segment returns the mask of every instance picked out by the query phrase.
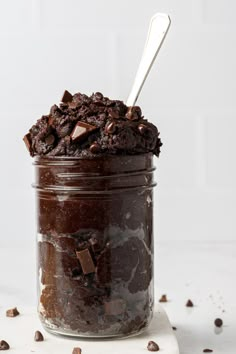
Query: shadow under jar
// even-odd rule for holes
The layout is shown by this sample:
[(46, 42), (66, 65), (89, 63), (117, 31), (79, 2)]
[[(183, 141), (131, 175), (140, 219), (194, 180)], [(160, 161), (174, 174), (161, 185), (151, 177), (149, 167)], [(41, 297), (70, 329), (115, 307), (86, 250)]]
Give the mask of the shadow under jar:
[(51, 332), (70, 336), (87, 337), (124, 337), (140, 333), (149, 325), (153, 312), (153, 227), (152, 190), (154, 185), (153, 178), (153, 155), (149, 153), (133, 156), (107, 156), (91, 159), (60, 157), (36, 157), (34, 163), (36, 171), (36, 181), (34, 185), (36, 189), (37, 211), (38, 286), (39, 299), (38, 308), (40, 318), (45, 328)]

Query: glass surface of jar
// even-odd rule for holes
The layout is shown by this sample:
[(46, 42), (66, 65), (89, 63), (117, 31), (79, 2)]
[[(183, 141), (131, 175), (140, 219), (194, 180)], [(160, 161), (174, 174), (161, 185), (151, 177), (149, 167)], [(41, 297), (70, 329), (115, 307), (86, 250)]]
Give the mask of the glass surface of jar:
[(123, 337), (137, 334), (146, 329), (151, 320), (153, 312), (153, 196), (153, 153), (131, 156), (107, 156), (90, 159), (59, 157), (36, 157), (34, 161), (36, 176), (35, 182), (37, 210), (38, 293), (38, 310), (41, 321), (45, 328), (51, 332), (70, 336), (87, 337)]

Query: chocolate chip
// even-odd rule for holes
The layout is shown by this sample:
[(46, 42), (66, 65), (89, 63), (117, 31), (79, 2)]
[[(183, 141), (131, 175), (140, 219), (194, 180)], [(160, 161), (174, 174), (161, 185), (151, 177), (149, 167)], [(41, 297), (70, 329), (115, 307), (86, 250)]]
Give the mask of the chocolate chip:
[(147, 126), (143, 124), (139, 124), (138, 127), (138, 129), (141, 135), (147, 135), (145, 134), (149, 131), (148, 130)]
[(167, 300), (167, 295), (165, 294), (163, 294), (159, 300), (159, 302), (164, 303), (165, 303), (169, 300)]
[(147, 348), (149, 352), (150, 351), (159, 351), (159, 347), (157, 343), (153, 341), (149, 341), (148, 344)]
[(84, 274), (94, 273), (95, 272), (95, 268), (93, 260), (90, 253), (89, 249), (85, 249), (81, 251), (76, 251), (76, 256), (79, 260)]
[(89, 147), (91, 148), (89, 148), (91, 153), (95, 154), (100, 152), (101, 151), (100, 146), (99, 144), (95, 143), (94, 143)]
[(24, 142), (29, 152), (31, 151), (31, 138), (30, 133), (29, 133), (25, 135), (23, 139)]
[(120, 115), (118, 110), (115, 108), (110, 108), (109, 107), (108, 112), (110, 118), (118, 119)]
[(106, 133), (111, 134), (115, 132), (116, 128), (116, 126), (114, 122), (111, 122), (107, 124), (105, 129)]
[(178, 329), (174, 326), (171, 328), (176, 331)]
[(141, 118), (142, 114), (140, 107), (136, 106), (133, 106), (129, 107), (127, 112), (125, 116), (128, 120), (139, 120)]
[(105, 313), (108, 315), (116, 315), (114, 316), (124, 313), (126, 306), (126, 304), (124, 300), (122, 299), (115, 299), (108, 302), (105, 302), (104, 305), (105, 309)]
[(82, 352), (81, 348), (77, 347), (76, 346), (73, 350), (72, 354), (81, 354)]
[(1, 340), (0, 343), (0, 350), (9, 350), (10, 348), (9, 344), (5, 341), (3, 340)]
[(216, 319), (215, 319), (214, 323), (216, 327), (222, 327), (223, 323), (222, 319), (218, 318)]
[(89, 134), (90, 133), (96, 129), (97, 129), (96, 127), (87, 123), (86, 123), (79, 121), (75, 126), (70, 136), (72, 141), (75, 142), (80, 142), (86, 138)]
[(186, 307), (193, 307), (194, 306), (193, 302), (189, 299), (186, 304)]
[(203, 352), (206, 353), (210, 353), (214, 351), (210, 349), (209, 349), (204, 349)]
[(45, 143), (48, 145), (53, 145), (54, 141), (55, 143), (55, 138), (53, 134), (48, 135), (45, 139)]
[(65, 103), (70, 102), (72, 101), (73, 97), (67, 90), (65, 90), (61, 100), (61, 102)]
[(15, 317), (19, 315), (19, 313), (16, 307), (15, 308), (9, 309), (6, 311), (6, 316), (9, 317)]
[(103, 97), (102, 93), (98, 92), (96, 92), (93, 97), (96, 99), (94, 100), (99, 100), (99, 101), (103, 99)]
[(41, 332), (40, 331), (36, 331), (35, 334), (34, 339), (37, 343), (38, 342), (44, 341), (44, 338)]

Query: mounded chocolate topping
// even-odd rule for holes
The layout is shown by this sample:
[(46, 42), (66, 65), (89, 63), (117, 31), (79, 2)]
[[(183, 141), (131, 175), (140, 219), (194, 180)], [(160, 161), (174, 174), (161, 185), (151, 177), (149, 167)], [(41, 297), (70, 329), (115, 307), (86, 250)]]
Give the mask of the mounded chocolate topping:
[(130, 155), (151, 152), (159, 157), (161, 142), (157, 127), (143, 118), (140, 107), (136, 106), (132, 107), (127, 107), (122, 101), (116, 100), (111, 100), (98, 92), (94, 93), (89, 97), (85, 94), (77, 93), (73, 95), (65, 91), (61, 100), (61, 104), (52, 106), (49, 114), (41, 117), (25, 136), (23, 139), (31, 156), (39, 155), (56, 156), (93, 157), (96, 155), (104, 155), (125, 154)]

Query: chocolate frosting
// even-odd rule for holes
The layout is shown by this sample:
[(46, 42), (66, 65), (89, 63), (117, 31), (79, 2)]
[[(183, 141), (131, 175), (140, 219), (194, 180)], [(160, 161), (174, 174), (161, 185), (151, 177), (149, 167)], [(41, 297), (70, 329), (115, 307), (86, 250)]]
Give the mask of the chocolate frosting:
[(161, 144), (162, 145), (157, 127), (145, 119), (142, 115), (141, 108), (137, 106), (131, 107), (127, 107), (121, 100), (112, 100), (97, 92), (88, 97), (87, 95), (79, 93), (72, 95), (66, 90), (60, 104), (52, 106), (48, 115), (43, 115), (29, 131), (24, 137), (24, 141), (31, 156), (64, 156), (92, 158), (98, 155), (106, 155), (125, 154), (127, 155), (140, 154), (151, 152), (157, 156), (159, 156)]

